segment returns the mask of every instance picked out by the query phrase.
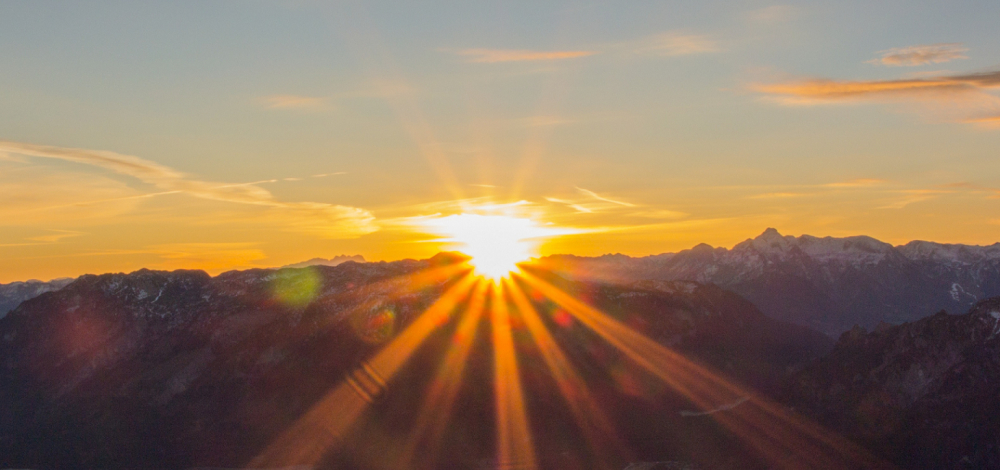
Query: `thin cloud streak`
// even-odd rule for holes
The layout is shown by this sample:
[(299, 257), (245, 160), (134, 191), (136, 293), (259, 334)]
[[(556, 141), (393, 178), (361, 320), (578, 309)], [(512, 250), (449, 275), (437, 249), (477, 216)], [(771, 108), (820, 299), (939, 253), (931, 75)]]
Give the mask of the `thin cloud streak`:
[(283, 202), (275, 200), (270, 192), (251, 183), (231, 184), (192, 179), (174, 169), (138, 157), (106, 151), (56, 147), (7, 141), (0, 141), (0, 151), (42, 158), (56, 159), (100, 167), (118, 174), (132, 177), (161, 189), (164, 193), (181, 192), (200, 198), (226, 202), (264, 206), (290, 214), (298, 214), (311, 220), (285, 220), (293, 225), (308, 228), (308, 232), (315, 232), (317, 224), (329, 226), (330, 230), (320, 230), (327, 238), (347, 238), (361, 235), (375, 231), (374, 216), (366, 210), (353, 207), (312, 202)]
[(318, 109), (325, 108), (328, 104), (328, 99), (325, 97), (316, 97), (296, 95), (272, 95), (261, 98), (261, 100), (266, 108), (271, 109)]
[(458, 55), (467, 57), (467, 61), (473, 63), (493, 63), (508, 62), (541, 61), (561, 60), (584, 57), (594, 55), (598, 53), (597, 51), (578, 50), (568, 51), (548, 51), (526, 50), (484, 49), (464, 49), (456, 52)]
[(870, 81), (841, 81), (826, 79), (814, 79), (772, 84), (759, 84), (751, 86), (752, 90), (762, 93), (791, 98), (821, 101), (834, 101), (889, 96), (893, 95), (914, 96), (945, 93), (971, 92), (1000, 87), (1000, 70), (979, 73), (932, 77), (923, 79), (878, 80)]
[(1000, 98), (991, 92), (1000, 86), (1000, 70), (978, 73), (934, 76), (925, 78), (861, 81), (842, 81), (826, 79), (811, 79), (768, 84), (752, 84), (749, 89), (765, 95), (770, 99), (785, 105), (815, 105), (857, 102), (917, 102), (932, 106), (934, 118), (966, 123), (974, 123), (987, 126), (992, 125), (992, 116), (1000, 116)]
[(649, 36), (623, 45), (634, 54), (667, 57), (692, 55), (719, 52), (721, 48), (717, 41), (706, 35), (684, 33), (684, 32), (671, 31)]
[(900, 48), (894, 48), (880, 51), (881, 57), (868, 61), (870, 63), (892, 66), (917, 66), (935, 63), (942, 63), (958, 59), (968, 59), (963, 53), (969, 51), (960, 43), (940, 43), (927, 45), (918, 45)]
[(626, 207), (635, 207), (636, 205), (634, 204), (616, 200), (601, 196), (595, 192), (584, 188), (576, 187), (576, 189), (583, 193), (588, 195), (595, 199), (606, 202)]

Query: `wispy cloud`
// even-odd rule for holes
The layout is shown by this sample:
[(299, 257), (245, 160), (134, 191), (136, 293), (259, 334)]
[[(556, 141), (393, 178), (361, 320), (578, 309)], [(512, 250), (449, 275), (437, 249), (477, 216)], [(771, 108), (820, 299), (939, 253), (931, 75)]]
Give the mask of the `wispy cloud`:
[(769, 193), (764, 193), (748, 196), (748, 198), (753, 199), (781, 199), (794, 198), (806, 196), (807, 195), (802, 193), (788, 192), (767, 192)]
[(941, 43), (926, 45), (918, 45), (900, 48), (895, 48), (879, 51), (880, 57), (867, 62), (889, 66), (918, 66), (927, 64), (948, 62), (952, 60), (969, 58), (962, 53), (969, 51), (960, 43)]
[(577, 50), (535, 50), (474, 48), (454, 50), (449, 51), (465, 58), (468, 63), (492, 63), (537, 61), (553, 61), (585, 57), (600, 54), (609, 54), (621, 56), (635, 55), (669, 57), (692, 55), (717, 52), (721, 51), (720, 43), (708, 35), (679, 31), (667, 31), (627, 41), (599, 44)]
[(84, 232), (65, 230), (50, 230), (50, 232), (55, 232), (46, 235), (42, 235), (26, 238), (26, 240), (47, 243), (56, 243), (65, 238), (69, 238), (84, 235)]
[(1000, 70), (978, 73), (911, 79), (860, 81), (841, 81), (825, 79), (812, 79), (772, 84), (758, 84), (751, 87), (756, 91), (772, 95), (819, 101), (832, 101), (878, 97), (890, 95), (914, 95), (981, 91), (985, 89), (1000, 87)]
[(652, 35), (623, 45), (634, 54), (670, 57), (671, 56), (681, 56), (718, 52), (722, 49), (717, 41), (706, 35), (673, 31)]
[(296, 95), (272, 95), (261, 98), (261, 101), (266, 108), (271, 109), (307, 109), (314, 110), (326, 108), (328, 105), (328, 98), (324, 97), (316, 97)]
[[(289, 224), (305, 228), (312, 233), (317, 224), (323, 225), (323, 235), (333, 238), (348, 238), (375, 231), (374, 217), (370, 212), (359, 208), (315, 202), (284, 202), (276, 200), (270, 192), (252, 183), (233, 184), (198, 180), (163, 165), (137, 157), (108, 151), (55, 147), (7, 141), (0, 141), (0, 151), (41, 158), (56, 159), (99, 167), (121, 175), (129, 176), (156, 187), (162, 191), (158, 194), (183, 193), (200, 198), (234, 203), (264, 206), (281, 213)], [(299, 221), (297, 215), (307, 219)]]
[(1000, 87), (1000, 70), (978, 73), (942, 75), (928, 77), (891, 80), (847, 81), (824, 79), (809, 79), (776, 83), (751, 85), (752, 89), (781, 104), (792, 105), (815, 105), (852, 102), (918, 102), (933, 108), (936, 120), (942, 117), (961, 122), (971, 122), (983, 125), (992, 124), (994, 116), (1000, 116), (1000, 98), (991, 92)]
[(593, 55), (598, 53), (598, 51), (588, 50), (573, 50), (551, 51), (529, 50), (491, 49), (464, 49), (456, 52), (458, 55), (466, 57), (468, 62), (477, 63), (489, 63), (535, 61), (543, 61), (560, 60), (584, 57)]
[(597, 200), (606, 202), (611, 203), (617, 205), (628, 207), (635, 207), (635, 204), (630, 203), (613, 199), (600, 195), (593, 191), (584, 188), (576, 187), (577, 190)]
[(629, 216), (656, 219), (677, 219), (689, 216), (687, 213), (678, 211), (659, 209), (661, 210), (646, 210), (628, 213)]
[(966, 119), (964, 122), (981, 125), (985, 127), (1000, 127), (1000, 115), (996, 115), (994, 116), (990, 116), (975, 118)]
[(878, 207), (878, 209), (901, 209), (914, 203), (920, 202), (936, 198), (943, 194), (951, 193), (948, 191), (922, 189), (918, 189), (914, 190), (908, 190), (900, 191), (902, 196), (882, 206)]
[(850, 180), (825, 184), (824, 187), (833, 188), (852, 188), (871, 187), (881, 185), (886, 183), (885, 180), (873, 178), (859, 178)]

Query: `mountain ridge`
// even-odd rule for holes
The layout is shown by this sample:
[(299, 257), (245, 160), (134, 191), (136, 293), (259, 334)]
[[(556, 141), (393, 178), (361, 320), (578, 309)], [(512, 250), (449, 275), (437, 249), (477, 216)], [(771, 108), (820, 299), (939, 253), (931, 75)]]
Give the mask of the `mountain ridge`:
[(701, 244), (687, 250), (635, 258), (620, 254), (587, 257), (556, 255), (540, 258), (538, 262), (573, 278), (594, 278), (622, 282), (644, 279), (687, 280), (715, 284), (743, 295), (772, 317), (812, 327), (835, 337), (855, 324), (871, 328), (882, 322), (897, 324), (929, 315), (938, 310), (965, 311), (978, 300), (1000, 294), (1000, 243), (986, 246), (960, 245), (918, 241), (896, 246), (865, 236), (844, 237), (785, 236), (769, 227), (759, 236), (736, 244), (732, 249)]

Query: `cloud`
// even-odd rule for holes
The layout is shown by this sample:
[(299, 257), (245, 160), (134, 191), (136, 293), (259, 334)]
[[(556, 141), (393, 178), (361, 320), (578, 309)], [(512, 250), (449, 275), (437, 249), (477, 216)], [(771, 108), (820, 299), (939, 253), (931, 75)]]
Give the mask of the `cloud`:
[(644, 211), (634, 212), (627, 215), (637, 217), (659, 219), (677, 219), (689, 216), (689, 214), (683, 212), (668, 210), (648, 210)]
[(328, 103), (328, 99), (324, 97), (315, 97), (295, 95), (272, 95), (261, 98), (261, 100), (265, 107), (269, 109), (321, 109), (327, 107)]
[(976, 124), (981, 125), (987, 127), (1000, 127), (1000, 115), (991, 116), (966, 119), (964, 122)]
[(969, 51), (960, 43), (940, 43), (927, 45), (918, 45), (901, 48), (894, 48), (880, 51), (881, 57), (867, 62), (889, 66), (918, 66), (933, 63), (942, 63), (957, 59), (964, 59), (969, 58), (962, 53)]
[(626, 44), (633, 54), (650, 55), (667, 57), (674, 56), (680, 56), (719, 52), (720, 48), (717, 42), (708, 36), (672, 31), (654, 35)]
[[(275, 200), (270, 192), (255, 185), (262, 182), (234, 184), (197, 180), (173, 169), (138, 157), (106, 151), (56, 147), (6, 141), (0, 141), (0, 151), (41, 158), (56, 159), (99, 167), (121, 175), (132, 177), (161, 189), (158, 194), (182, 193), (205, 199), (234, 203), (264, 206), (290, 217), (286, 222), (295, 226), (307, 227), (309, 232), (313, 232), (316, 224), (322, 221), (331, 225), (321, 231), (331, 238), (350, 238), (375, 231), (374, 217), (370, 212), (358, 208), (314, 202), (284, 202)], [(293, 214), (301, 214), (305, 217), (319, 217), (319, 220), (296, 220)]]
[(916, 96), (930, 94), (971, 92), (1000, 87), (1000, 71), (910, 79), (862, 81), (841, 81), (825, 79), (813, 79), (771, 84), (758, 84), (751, 87), (755, 91), (772, 95), (821, 101), (831, 101), (902, 95)]
[(69, 238), (84, 235), (84, 232), (65, 230), (48, 230), (55, 233), (26, 238), (26, 240), (47, 243), (56, 243), (60, 241), (64, 238)]
[(972, 122), (984, 125), (992, 124), (991, 116), (1000, 115), (1000, 98), (990, 92), (1000, 87), (1000, 70), (977, 73), (941, 75), (923, 78), (861, 81), (842, 81), (826, 79), (809, 79), (768, 84), (751, 85), (751, 89), (781, 104), (790, 105), (817, 105), (847, 102), (910, 101), (933, 106), (933, 117), (937, 119), (945, 118), (960, 122)]
[(922, 189), (912, 190), (901, 191), (904, 195), (903, 197), (882, 206), (878, 207), (878, 209), (901, 209), (911, 204), (935, 198), (943, 194), (951, 193), (948, 191), (930, 190)]
[(780, 199), (793, 198), (805, 196), (806, 195), (802, 193), (784, 192), (769, 192), (750, 196), (747, 198), (754, 199)]
[[(105, 220), (125, 214), (135, 208), (140, 200), (136, 198), (136, 191), (121, 182), (98, 174), (74, 171), (53, 173), (37, 166), (31, 166), (24, 168), (6, 168), (0, 171), (0, 226), (24, 226), (55, 221), (61, 223), (88, 224), (98, 220)], [(86, 204), (87, 201), (108, 201), (101, 204)]]
[(616, 205), (628, 207), (635, 207), (635, 204), (629, 203), (608, 198), (600, 195), (590, 190), (584, 188), (576, 187), (577, 190), (591, 197), (600, 201), (608, 202)]
[(478, 63), (490, 63), (509, 62), (532, 61), (545, 61), (569, 59), (589, 56), (599, 53), (596, 51), (576, 50), (568, 51), (547, 51), (525, 50), (485, 49), (465, 49), (455, 52), (459, 55), (467, 57), (467, 62)]
[(870, 187), (884, 184), (886, 181), (881, 179), (869, 178), (858, 178), (852, 180), (830, 183), (823, 185), (824, 187), (835, 188), (847, 188)]

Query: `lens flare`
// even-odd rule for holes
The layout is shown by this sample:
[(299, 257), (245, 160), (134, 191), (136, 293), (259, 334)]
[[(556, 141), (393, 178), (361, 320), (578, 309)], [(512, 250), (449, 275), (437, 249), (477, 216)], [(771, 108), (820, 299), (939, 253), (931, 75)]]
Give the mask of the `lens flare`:
[(455, 249), (471, 257), (470, 263), (480, 275), (496, 280), (502, 279), (517, 269), (517, 264), (535, 256), (538, 245), (543, 238), (576, 233), (580, 231), (567, 228), (560, 228), (540, 224), (533, 219), (504, 215), (488, 215), (464, 213), (441, 217), (425, 218), (419, 219), (419, 225), (428, 232), (445, 237), (435, 241), (445, 242), (452, 245)]

